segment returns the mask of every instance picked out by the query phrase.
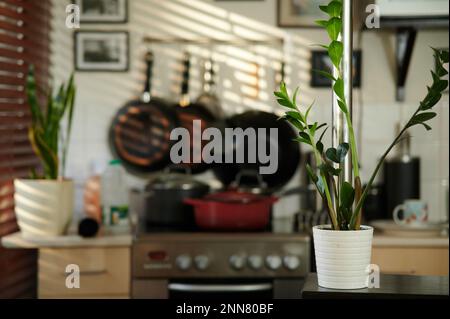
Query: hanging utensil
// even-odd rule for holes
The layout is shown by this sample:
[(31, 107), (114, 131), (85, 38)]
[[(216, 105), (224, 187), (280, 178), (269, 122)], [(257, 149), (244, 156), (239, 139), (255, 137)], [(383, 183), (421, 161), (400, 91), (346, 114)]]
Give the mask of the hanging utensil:
[(152, 52), (148, 52), (145, 57), (146, 67), (146, 80), (144, 90), (140, 99), (131, 101), (124, 105), (117, 113), (114, 118), (110, 127), (109, 137), (110, 147), (115, 157), (120, 159), (127, 170), (133, 173), (147, 173), (160, 170), (166, 166), (169, 162), (170, 149), (174, 142), (170, 140), (170, 131), (179, 125), (176, 113), (167, 102), (152, 95), (151, 91), (152, 87), (152, 74), (153, 70), (154, 56)]
[(213, 114), (202, 104), (190, 102), (189, 93), (190, 65), (190, 56), (187, 52), (184, 57), (183, 66), (184, 64), (183, 76), (181, 86), (181, 97), (179, 102), (174, 107), (178, 117), (181, 126), (187, 129), (190, 134), (190, 162), (178, 164), (180, 166), (185, 167), (189, 167), (193, 174), (202, 173), (211, 167), (203, 162), (201, 156), (204, 142), (201, 140), (200, 148), (196, 148), (193, 146), (198, 144), (194, 143), (193, 120), (200, 120), (201, 126), (201, 134), (207, 128), (209, 127), (217, 120)]
[(209, 59), (204, 62), (203, 73), (203, 91), (199, 97), (197, 98), (196, 103), (201, 104), (217, 119), (224, 119), (224, 113), (219, 99), (216, 93), (216, 81), (215, 77), (216, 75), (214, 61), (211, 59)]
[[(274, 114), (261, 111), (248, 111), (241, 114), (235, 115), (227, 120), (228, 127), (245, 129), (252, 128), (256, 130), (259, 128), (266, 128), (266, 142), (276, 144), (278, 164), (277, 170), (272, 174), (261, 175), (263, 180), (270, 192), (276, 191), (286, 185), (294, 175), (300, 163), (300, 144), (294, 141), (297, 136), (293, 128), (285, 121), (278, 120), (278, 116)], [(224, 185), (228, 185), (235, 180), (240, 171), (247, 170), (259, 171), (259, 168), (267, 165), (260, 163), (257, 159), (256, 163), (249, 163), (246, 161), (243, 163), (229, 163), (217, 164), (213, 169), (214, 174)], [(258, 183), (255, 179), (244, 176), (240, 184), (252, 186)], [(278, 139), (274, 140), (270, 135), (270, 128), (274, 128), (278, 129)], [(233, 158), (236, 158), (236, 152), (239, 146), (235, 145), (229, 149), (233, 153)], [(243, 149), (246, 153), (249, 148), (248, 141), (245, 141)]]

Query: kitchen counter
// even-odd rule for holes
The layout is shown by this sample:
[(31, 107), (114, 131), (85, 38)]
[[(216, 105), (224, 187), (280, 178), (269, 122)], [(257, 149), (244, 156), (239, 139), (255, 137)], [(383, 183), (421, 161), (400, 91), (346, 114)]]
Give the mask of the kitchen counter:
[(24, 238), (21, 232), (17, 232), (1, 238), (1, 245), (6, 248), (19, 249), (30, 248), (28, 249), (45, 248), (67, 248), (90, 247), (129, 247), (132, 243), (132, 234), (106, 234), (91, 238), (85, 238), (73, 233), (69, 233), (68, 235), (47, 237), (43, 238)]
[(399, 275), (380, 275), (380, 288), (369, 288), (350, 290), (329, 289), (318, 286), (317, 277), (317, 273), (309, 273), (302, 291), (302, 298), (307, 299), (327, 299), (360, 298), (374, 299), (379, 298), (388, 299), (411, 298), (448, 298), (449, 294), (449, 276), (421, 276)]
[(375, 233), (373, 239), (373, 247), (445, 247), (449, 248), (449, 237), (444, 236), (440, 237), (403, 237), (387, 236), (379, 233)]

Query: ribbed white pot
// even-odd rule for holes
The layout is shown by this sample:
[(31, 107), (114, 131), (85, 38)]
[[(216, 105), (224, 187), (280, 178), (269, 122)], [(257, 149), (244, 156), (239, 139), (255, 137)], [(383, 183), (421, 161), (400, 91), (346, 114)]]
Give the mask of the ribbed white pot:
[(19, 226), (23, 236), (30, 238), (46, 236), (55, 236), (64, 234), (71, 222), (73, 213), (74, 195), (74, 185), (72, 180), (46, 180), (14, 179), (15, 192), (14, 196), (15, 202), (15, 211)]
[(371, 253), (373, 233), (373, 228), (369, 226), (361, 226), (361, 230), (355, 231), (337, 231), (331, 230), (331, 225), (320, 225), (313, 227), (313, 233), (315, 252), (316, 265), (318, 278), (318, 285), (325, 288), (338, 289), (355, 289), (366, 288), (368, 285), (368, 272), (371, 259)]

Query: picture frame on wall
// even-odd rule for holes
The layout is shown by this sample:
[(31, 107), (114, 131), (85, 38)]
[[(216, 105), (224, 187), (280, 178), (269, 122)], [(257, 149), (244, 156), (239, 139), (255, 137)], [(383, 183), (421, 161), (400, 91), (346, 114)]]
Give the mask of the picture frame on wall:
[(97, 72), (124, 72), (129, 70), (129, 36), (127, 31), (78, 31), (74, 33), (74, 62), (76, 71)]
[(314, 21), (327, 19), (327, 15), (319, 9), (319, 5), (325, 5), (329, 3), (329, 0), (277, 0), (277, 19), (279, 27), (290, 28), (316, 28), (320, 27)]
[[(311, 79), (310, 86), (316, 88), (330, 88), (332, 84), (331, 80), (319, 74), (316, 70), (325, 71), (332, 74), (333, 65), (330, 59), (326, 50), (313, 50), (311, 56)], [(362, 54), (361, 50), (355, 50), (353, 53), (353, 88), (361, 88)]]
[(124, 23), (128, 22), (128, 0), (73, 0), (73, 3), (77, 5), (80, 9), (80, 23)]

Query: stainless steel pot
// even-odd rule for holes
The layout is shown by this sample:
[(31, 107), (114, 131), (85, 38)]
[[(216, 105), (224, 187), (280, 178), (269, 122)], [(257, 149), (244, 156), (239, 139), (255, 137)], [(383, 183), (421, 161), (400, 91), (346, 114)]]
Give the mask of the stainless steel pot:
[(143, 208), (144, 209), (143, 216), (148, 224), (159, 226), (166, 226), (184, 228), (189, 228), (195, 226), (193, 208), (183, 203), (186, 198), (199, 198), (205, 196), (209, 191), (209, 185), (196, 180), (189, 174), (176, 173), (171, 171), (166, 171), (155, 178), (146, 186), (144, 194), (145, 198)]

